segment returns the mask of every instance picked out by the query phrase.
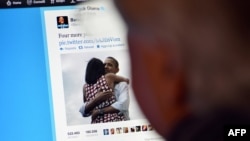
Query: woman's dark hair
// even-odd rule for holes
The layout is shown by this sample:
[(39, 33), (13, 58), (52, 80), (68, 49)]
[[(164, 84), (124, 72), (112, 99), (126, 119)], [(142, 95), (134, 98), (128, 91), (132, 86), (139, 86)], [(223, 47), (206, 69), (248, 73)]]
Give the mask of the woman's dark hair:
[(87, 65), (85, 77), (85, 80), (87, 84), (95, 84), (100, 77), (105, 74), (104, 64), (103, 63), (100, 59), (94, 58), (92, 58), (88, 63)]

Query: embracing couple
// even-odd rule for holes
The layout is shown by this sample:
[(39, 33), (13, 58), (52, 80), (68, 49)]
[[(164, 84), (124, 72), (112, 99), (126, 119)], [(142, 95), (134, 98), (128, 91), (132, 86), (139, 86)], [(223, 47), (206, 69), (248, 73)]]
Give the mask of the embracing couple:
[(100, 59), (93, 58), (88, 62), (85, 75), (85, 80), (86, 84), (84, 84), (83, 89), (83, 99), (84, 105), (79, 109), (83, 117), (87, 117), (91, 116), (91, 124), (98, 123), (112, 122), (129, 120), (129, 115), (128, 111), (129, 103), (128, 86), (129, 80), (121, 76), (116, 75), (119, 70), (119, 63), (115, 58), (111, 57), (107, 57), (103, 63)]

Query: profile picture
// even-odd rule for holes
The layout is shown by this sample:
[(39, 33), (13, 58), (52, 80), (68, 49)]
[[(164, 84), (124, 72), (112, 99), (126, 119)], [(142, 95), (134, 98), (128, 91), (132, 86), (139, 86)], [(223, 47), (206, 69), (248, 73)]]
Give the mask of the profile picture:
[(68, 17), (66, 16), (59, 16), (55, 19), (57, 19), (57, 27), (58, 29), (69, 28), (68, 19)]
[(122, 129), (123, 128), (120, 127), (116, 128), (116, 132), (117, 134), (121, 134), (122, 133)]
[(130, 130), (130, 132), (133, 132), (131, 133), (135, 132), (135, 127), (131, 127)]
[(123, 127), (123, 133), (128, 133), (129, 132), (128, 127)]
[(116, 129), (112, 128), (110, 130), (111, 135), (115, 134), (115, 130)]
[(140, 132), (141, 130), (141, 126), (136, 126), (136, 132)]
[(103, 129), (103, 134), (105, 135), (109, 135), (109, 129)]
[(142, 131), (147, 131), (148, 130), (148, 126), (146, 125), (142, 125)]
[(150, 123), (148, 126), (148, 130), (151, 131), (154, 129), (152, 125)]

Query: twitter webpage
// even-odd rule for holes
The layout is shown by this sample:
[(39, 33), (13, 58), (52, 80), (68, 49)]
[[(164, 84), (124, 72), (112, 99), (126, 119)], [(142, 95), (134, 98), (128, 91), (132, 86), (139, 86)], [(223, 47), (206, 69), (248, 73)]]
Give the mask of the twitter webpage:
[[(126, 27), (113, 7), (112, 3), (103, 4), (95, 3), (87, 3), (82, 5), (56, 8), (42, 8), (41, 10), (47, 59), (47, 66), (49, 81), (51, 108), (55, 137), (56, 141), (94, 141), (102, 139), (113, 141), (119, 140), (124, 141), (134, 140), (138, 141), (155, 140), (159, 141), (164, 140), (155, 131), (151, 125), (146, 119), (140, 109), (136, 101), (131, 85), (130, 63), (128, 51), (128, 46), (126, 38)], [(108, 57), (114, 57), (119, 63), (119, 70), (118, 75), (129, 78), (130, 82), (128, 86), (126, 103), (129, 119), (122, 121), (101, 123), (91, 124), (92, 115), (85, 116), (81, 113), (84, 104), (83, 97), (83, 86), (85, 83), (85, 73), (88, 62), (91, 58), (98, 58), (103, 61)], [(115, 100), (120, 101), (119, 96)]]

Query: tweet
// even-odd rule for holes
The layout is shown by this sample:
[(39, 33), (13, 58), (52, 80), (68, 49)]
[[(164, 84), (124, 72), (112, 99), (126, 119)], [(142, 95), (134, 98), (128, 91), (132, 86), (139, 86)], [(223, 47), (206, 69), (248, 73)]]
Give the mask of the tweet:
[[(54, 124), (55, 137), (57, 141), (64, 141), (71, 140), (75, 141), (86, 140), (90, 141), (99, 140), (104, 137), (112, 141), (118, 138), (124, 140), (136, 140), (140, 141), (149, 140), (163, 140), (154, 130), (141, 111), (136, 101), (131, 85), (130, 63), (128, 51), (128, 44), (126, 38), (126, 27), (120, 23), (115, 27), (117, 19), (110, 20), (115, 23), (109, 26), (110, 19), (104, 16), (111, 11), (110, 6), (102, 5), (82, 5), (71, 9), (60, 10), (56, 9), (48, 9), (44, 10), (44, 31), (46, 38), (46, 50), (48, 57), (48, 65), (51, 103), (51, 108)], [(87, 112), (87, 105), (94, 100), (100, 90), (96, 90), (94, 87), (90, 87), (94, 92), (85, 92), (87, 72), (87, 67), (89, 63), (93, 58), (101, 60), (105, 66), (105, 71), (109, 71), (107, 67), (117, 67), (119, 71), (114, 71), (115, 75), (121, 76), (130, 80), (129, 83), (123, 82), (115, 83), (112, 93), (113, 100), (105, 99), (102, 106), (99, 103), (92, 109)], [(107, 112), (105, 114), (103, 109), (110, 106), (119, 111), (114, 114)], [(112, 15), (112, 18), (117, 16)], [(97, 18), (99, 22), (96, 22)]]

